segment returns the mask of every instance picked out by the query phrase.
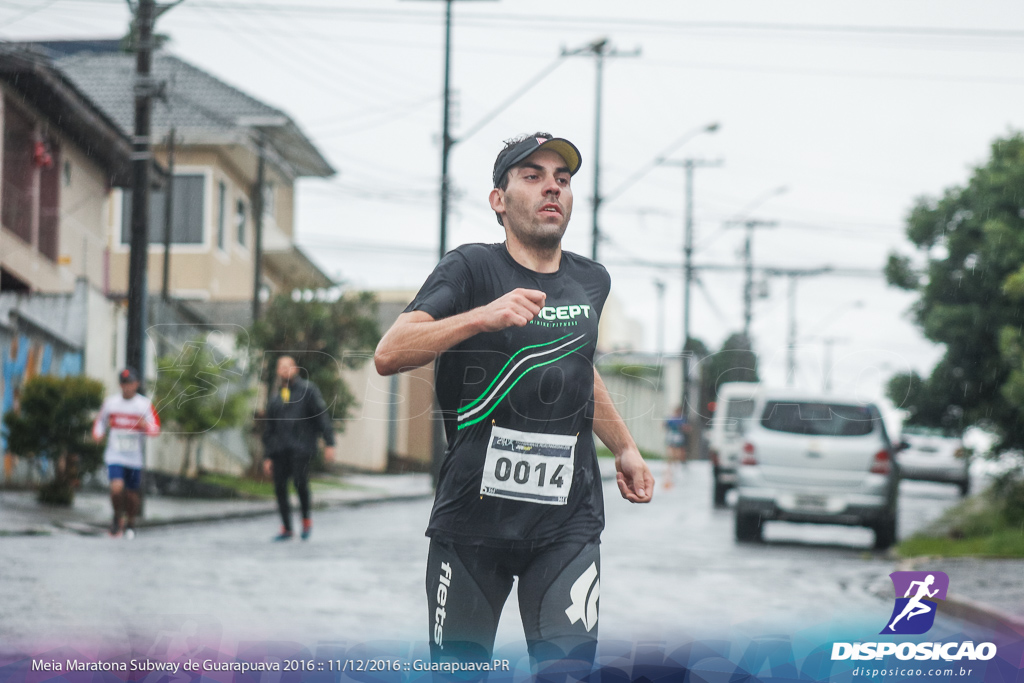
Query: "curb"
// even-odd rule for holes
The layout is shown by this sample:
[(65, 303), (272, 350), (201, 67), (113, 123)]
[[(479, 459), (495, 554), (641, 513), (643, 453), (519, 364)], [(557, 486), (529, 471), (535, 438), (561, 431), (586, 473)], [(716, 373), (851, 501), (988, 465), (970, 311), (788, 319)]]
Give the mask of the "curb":
[[(957, 594), (947, 593), (946, 599), (938, 603), (938, 609), (939, 613), (969, 622), (997, 632), (1016, 637), (1024, 636), (1024, 619), (1004, 612), (995, 607)], [(925, 557), (902, 559), (897, 566), (897, 570), (902, 571), (915, 570), (919, 562), (924, 562), (937, 558)]]
[(947, 593), (946, 599), (940, 603), (938, 609), (939, 613), (958, 618), (1000, 633), (1017, 637), (1024, 636), (1024, 620), (1003, 612), (998, 609), (962, 596)]
[[(270, 502), (264, 507), (202, 515), (137, 520), (137, 528), (156, 528), (189, 524), (198, 524), (249, 518), (279, 514), (275, 502)], [(372, 504), (418, 500), (432, 497), (435, 494), (431, 493), (388, 495), (358, 499), (314, 502), (312, 508), (318, 510), (345, 507), (355, 507)], [(107, 524), (91, 522), (65, 522), (60, 521), (51, 523), (52, 526), (86, 536), (99, 535), (107, 532)], [(51, 531), (38, 527), (31, 527), (25, 529), (0, 532), (1, 536), (30, 536), (49, 535)]]

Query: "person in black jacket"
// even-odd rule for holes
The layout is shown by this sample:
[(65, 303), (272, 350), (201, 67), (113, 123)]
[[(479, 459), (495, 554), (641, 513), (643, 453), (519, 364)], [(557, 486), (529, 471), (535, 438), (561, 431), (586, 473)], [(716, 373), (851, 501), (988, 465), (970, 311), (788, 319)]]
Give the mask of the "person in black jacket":
[(309, 475), (310, 463), (317, 450), (317, 437), (322, 436), (325, 443), (324, 455), (327, 462), (333, 461), (335, 439), (329, 411), (316, 385), (299, 377), (295, 359), (289, 356), (282, 356), (277, 362), (276, 373), (280, 381), (278, 390), (268, 400), (262, 438), (264, 446), (264, 473), (273, 476), (277, 501), (283, 524), (281, 531), (273, 540), (284, 541), (293, 537), (288, 487), (289, 478), (293, 479), (299, 497), (303, 522), (301, 536), (304, 541), (311, 535)]

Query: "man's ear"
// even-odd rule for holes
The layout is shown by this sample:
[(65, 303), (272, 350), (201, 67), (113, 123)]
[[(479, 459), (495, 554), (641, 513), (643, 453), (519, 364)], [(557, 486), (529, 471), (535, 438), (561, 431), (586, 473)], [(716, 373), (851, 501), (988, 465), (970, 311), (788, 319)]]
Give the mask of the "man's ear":
[(499, 214), (505, 212), (504, 191), (499, 188), (493, 188), (489, 195), (489, 202), (492, 210)]

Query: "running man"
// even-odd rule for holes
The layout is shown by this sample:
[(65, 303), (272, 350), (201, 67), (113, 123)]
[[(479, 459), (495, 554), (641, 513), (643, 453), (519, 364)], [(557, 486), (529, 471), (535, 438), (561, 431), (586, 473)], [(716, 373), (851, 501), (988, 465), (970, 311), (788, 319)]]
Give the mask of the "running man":
[[(907, 621), (914, 616), (928, 613), (934, 608), (922, 602), (923, 598), (931, 598), (939, 592), (938, 587), (933, 591), (929, 592), (928, 589), (935, 581), (935, 576), (930, 574), (922, 581), (915, 581), (911, 582), (903, 598), (911, 597), (901, 612), (892, 622), (889, 626), (890, 630), (894, 631), (896, 623), (906, 615)], [(914, 589), (917, 585), (917, 593), (912, 597), (909, 596)]]
[(135, 520), (141, 508), (140, 492), (144, 462), (144, 437), (158, 436), (160, 432), (160, 421), (150, 399), (138, 393), (139, 381), (133, 368), (126, 368), (118, 374), (121, 391), (106, 398), (93, 425), (93, 438), (98, 442), (106, 435), (109, 436), (103, 457), (107, 468), (113, 515), (110, 531), (111, 536), (132, 539), (135, 534)]
[(550, 662), (578, 671), (590, 669), (596, 652), (600, 563), (599, 538), (605, 524), (602, 491), (593, 433), (614, 452), (619, 493), (634, 504), (650, 502), (655, 482), (593, 365), (600, 315), (611, 285), (607, 271), (600, 264), (560, 248), (574, 202), (569, 181), (582, 164), (577, 148), (567, 140), (539, 133), (508, 141), (495, 160), (490, 204), (505, 232), (505, 243), (463, 245), (447, 253), (377, 347), (374, 364), (383, 376), (436, 361), (435, 386), (448, 441), (426, 534), (431, 538), (426, 575), (429, 639), (433, 661), (489, 661), (502, 608), (517, 576), (520, 609), (530, 655), (537, 669)]

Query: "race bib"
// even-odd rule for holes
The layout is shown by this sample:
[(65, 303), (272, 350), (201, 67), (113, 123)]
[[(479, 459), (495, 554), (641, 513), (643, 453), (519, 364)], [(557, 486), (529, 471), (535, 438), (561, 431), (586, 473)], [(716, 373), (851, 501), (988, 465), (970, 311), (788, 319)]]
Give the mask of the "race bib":
[(576, 436), (530, 433), (492, 426), (487, 448), (480, 494), (490, 496), (550, 505), (563, 505), (567, 502), (572, 483)]
[(116, 451), (123, 453), (137, 453), (141, 451), (141, 441), (142, 435), (138, 433), (118, 433), (113, 435), (114, 439), (114, 447)]

